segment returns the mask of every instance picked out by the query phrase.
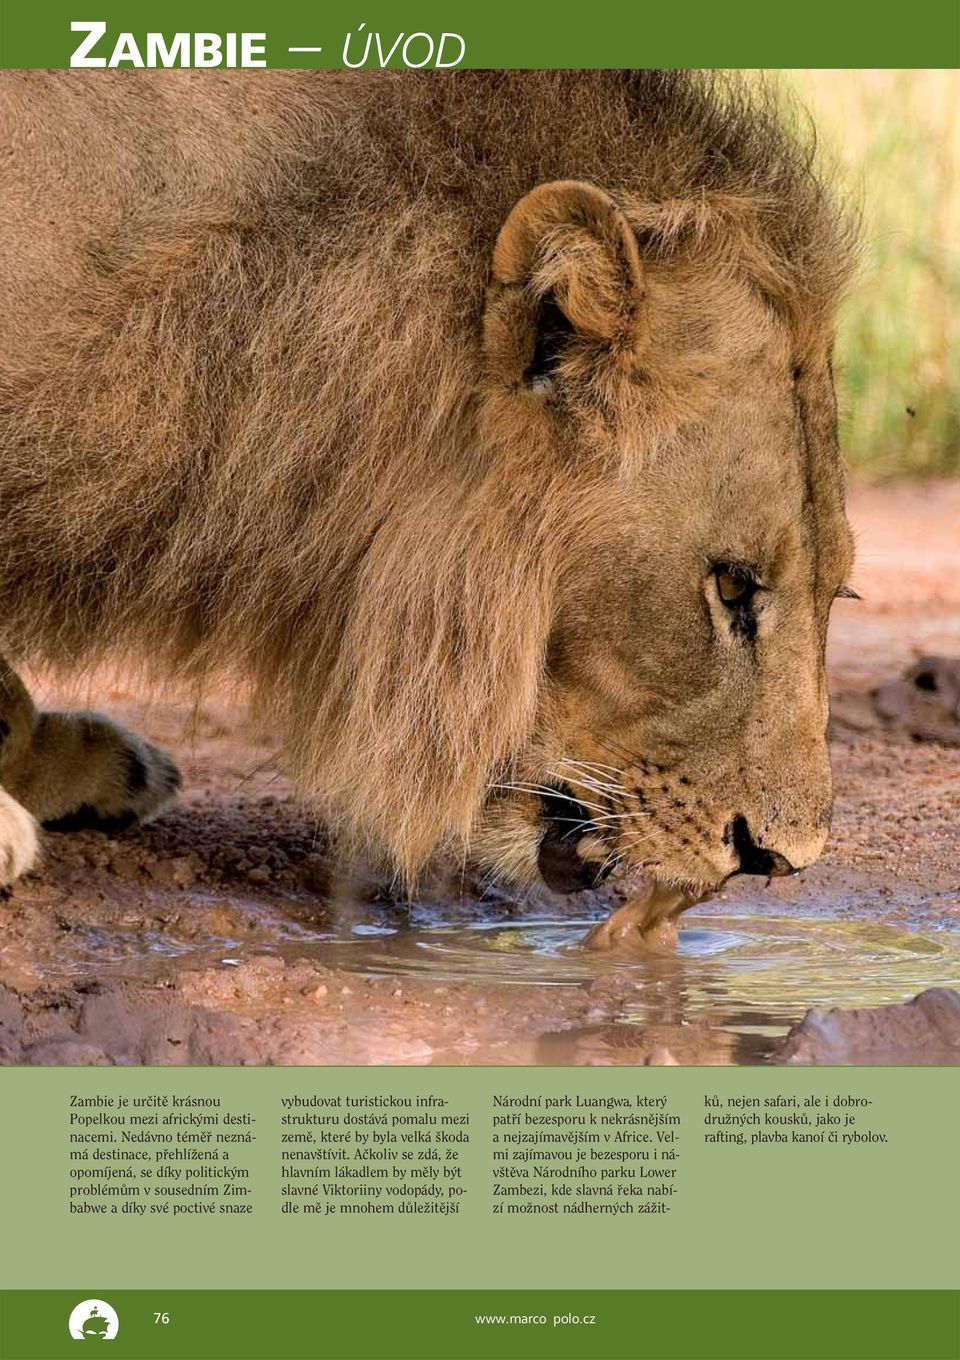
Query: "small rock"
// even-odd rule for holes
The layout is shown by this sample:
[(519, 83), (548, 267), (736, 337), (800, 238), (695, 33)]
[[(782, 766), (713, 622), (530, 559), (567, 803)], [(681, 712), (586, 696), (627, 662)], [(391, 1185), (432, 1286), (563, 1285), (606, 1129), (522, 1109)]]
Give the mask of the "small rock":
[(643, 1065), (648, 1066), (672, 1066), (681, 1065), (667, 1047), (661, 1045), (653, 1048), (648, 1055), (644, 1058)]
[(171, 862), (171, 871), (173, 882), (179, 886), (188, 886), (194, 881), (198, 868), (189, 856), (174, 858)]
[(811, 1009), (792, 1029), (771, 1060), (777, 1064), (885, 1065), (960, 1065), (960, 992), (947, 988), (932, 988), (903, 1004), (861, 1009)]
[(283, 959), (275, 955), (267, 954), (257, 954), (250, 959), (250, 964), (264, 971), (279, 972), (283, 972), (285, 968), (285, 964)]

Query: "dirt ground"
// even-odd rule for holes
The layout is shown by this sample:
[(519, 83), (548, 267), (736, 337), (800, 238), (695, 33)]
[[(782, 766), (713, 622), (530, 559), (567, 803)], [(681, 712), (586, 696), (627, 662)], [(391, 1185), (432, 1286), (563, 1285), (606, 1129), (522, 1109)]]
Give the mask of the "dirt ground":
[[(524, 900), (437, 884), (413, 904), (399, 902), (371, 875), (332, 878), (321, 831), (278, 770), (273, 743), (253, 730), (235, 697), (211, 696), (198, 711), (174, 699), (143, 704), (127, 683), (103, 676), (82, 692), (35, 678), (44, 705), (95, 705), (171, 750), (185, 774), (181, 803), (151, 825), (111, 840), (99, 834), (46, 835), (43, 865), (0, 901), (0, 1061), (29, 1063), (614, 1063), (823, 1061), (960, 1061), (950, 1026), (951, 996), (909, 1012), (910, 1051), (898, 1054), (896, 1022), (848, 1040), (848, 1018), (816, 1016), (783, 1047), (784, 1034), (812, 1007), (872, 1007), (905, 1001), (929, 987), (958, 986), (960, 967), (960, 672), (914, 665), (921, 656), (960, 657), (960, 482), (853, 491), (850, 506), (860, 548), (854, 583), (864, 600), (836, 603), (829, 653), (836, 805), (833, 839), (823, 861), (795, 880), (736, 880), (719, 899), (689, 914), (677, 953), (628, 962), (586, 956), (575, 942), (605, 910), (602, 897), (561, 899), (544, 890)], [(833, 1037), (827, 1050), (807, 1041), (827, 1024)]]

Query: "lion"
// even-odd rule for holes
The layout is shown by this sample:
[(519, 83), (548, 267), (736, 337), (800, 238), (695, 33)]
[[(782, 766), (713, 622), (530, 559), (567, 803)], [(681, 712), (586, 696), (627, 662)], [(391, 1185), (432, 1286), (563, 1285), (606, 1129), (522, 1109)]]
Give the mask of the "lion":
[[(764, 87), (694, 72), (224, 73), (0, 72), (5, 227), (0, 250), (0, 568), (4, 647), (10, 658), (79, 672), (109, 654), (146, 664), (152, 677), (208, 686), (224, 673), (246, 677), (254, 711), (283, 734), (286, 763), (342, 845), (381, 854), (409, 886), (438, 855), (468, 859), (507, 881), (573, 892), (597, 885), (610, 870), (646, 886), (638, 924), (645, 930), (739, 873), (793, 874), (822, 854), (831, 810), (824, 653), (831, 602), (846, 591), (854, 550), (845, 512), (831, 357), (835, 312), (856, 255), (856, 225), (818, 171), (812, 141)], [(98, 714), (39, 714), (10, 666), (0, 676), (0, 875), (8, 884), (35, 862), (38, 827), (119, 826), (155, 815), (178, 790), (178, 772), (165, 754)]]

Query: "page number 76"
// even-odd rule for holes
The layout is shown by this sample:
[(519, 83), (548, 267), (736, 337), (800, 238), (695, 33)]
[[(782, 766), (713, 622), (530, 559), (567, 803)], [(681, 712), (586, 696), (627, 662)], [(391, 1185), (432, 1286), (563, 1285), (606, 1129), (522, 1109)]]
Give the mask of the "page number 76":
[(170, 1321), (170, 1316), (168, 1312), (154, 1312), (154, 1321), (155, 1325), (168, 1325)]

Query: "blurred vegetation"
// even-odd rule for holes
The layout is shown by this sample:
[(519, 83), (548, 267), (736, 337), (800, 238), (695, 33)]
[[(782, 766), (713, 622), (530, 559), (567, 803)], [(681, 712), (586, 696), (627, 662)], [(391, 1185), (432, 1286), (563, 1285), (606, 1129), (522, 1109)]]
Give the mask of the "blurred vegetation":
[(949, 70), (794, 70), (780, 76), (814, 117), (825, 158), (836, 165), (842, 186), (863, 211), (864, 245), (862, 268), (841, 314), (836, 348), (844, 456), (852, 470), (871, 479), (960, 473), (960, 71)]

